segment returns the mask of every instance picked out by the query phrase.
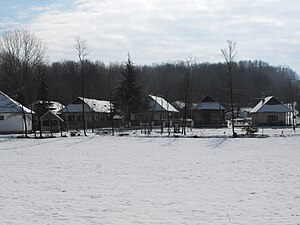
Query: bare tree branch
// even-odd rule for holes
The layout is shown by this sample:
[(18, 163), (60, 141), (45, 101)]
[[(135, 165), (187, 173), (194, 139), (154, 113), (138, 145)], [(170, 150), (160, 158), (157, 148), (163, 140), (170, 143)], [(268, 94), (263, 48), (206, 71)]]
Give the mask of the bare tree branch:
[(237, 58), (236, 42), (234, 42), (230, 40), (228, 40), (227, 43), (227, 48), (221, 49), (221, 52), (225, 60), (227, 77), (228, 79), (230, 100), (231, 110), (231, 117), (232, 129), (233, 137), (236, 137), (236, 134), (234, 128), (234, 109), (233, 90), (233, 81), (234, 67), (236, 56)]

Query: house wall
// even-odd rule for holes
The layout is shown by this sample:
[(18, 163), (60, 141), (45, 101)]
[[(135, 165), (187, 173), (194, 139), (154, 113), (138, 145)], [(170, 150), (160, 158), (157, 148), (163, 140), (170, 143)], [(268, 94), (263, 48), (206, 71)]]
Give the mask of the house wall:
[[(288, 125), (287, 116), (287, 114), (285, 113), (269, 113), (266, 112), (262, 113), (253, 113), (251, 114), (252, 124), (257, 125)], [(277, 118), (277, 120), (272, 120), (272, 116), (273, 118)]]
[(217, 127), (224, 126), (226, 125), (224, 111), (214, 110), (193, 110), (192, 113), (192, 118), (194, 121), (194, 126), (197, 127), (201, 127), (205, 126), (210, 127)]
[(140, 122), (145, 122), (145, 121), (149, 122), (152, 121), (153, 125), (157, 125), (157, 126), (161, 124), (161, 120), (163, 122), (167, 122), (168, 120), (168, 113), (170, 122), (176, 118), (178, 117), (178, 113), (168, 112), (162, 111), (164, 112), (157, 111), (153, 111), (155, 112), (150, 112), (138, 113), (132, 114), (132, 118), (131, 116), (132, 121), (132, 125), (139, 126), (140, 124)]
[[(24, 133), (25, 129), (24, 121), (23, 118), (22, 114), (14, 113), (0, 113), (0, 133)], [(30, 132), (32, 131), (32, 122), (31, 115), (27, 114), (26, 115), (26, 119), (27, 131)]]
[(60, 132), (61, 128), (60, 130), (60, 121), (58, 120), (53, 119), (49, 120), (47, 119), (45, 119), (41, 121), (41, 130), (44, 132), (49, 132), (56, 133)]
[[(86, 113), (85, 114), (85, 119), (86, 125), (88, 129), (95, 128), (110, 127), (111, 125), (111, 120), (109, 120), (109, 114), (107, 113), (88, 112)], [(81, 129), (83, 128), (83, 124), (82, 119), (83, 121), (83, 116), (81, 112), (79, 113), (73, 113), (69, 112), (67, 113), (63, 113), (63, 117), (65, 122), (69, 129)]]

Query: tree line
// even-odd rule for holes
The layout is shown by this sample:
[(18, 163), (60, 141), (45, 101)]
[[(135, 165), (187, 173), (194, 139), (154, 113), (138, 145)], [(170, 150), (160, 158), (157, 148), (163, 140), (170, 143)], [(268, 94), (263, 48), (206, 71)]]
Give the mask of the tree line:
[[(273, 66), (259, 60), (249, 60), (233, 61), (232, 87), (232, 102), (229, 94), (230, 85), (226, 76), (227, 71), (226, 62), (211, 63), (192, 60), (183, 60), (147, 65), (134, 65), (134, 59), (130, 59), (133, 67), (134, 66), (137, 77), (137, 84), (144, 95), (151, 93), (162, 96), (170, 102), (179, 100), (184, 102), (187, 97), (187, 87), (189, 102), (196, 103), (208, 95), (229, 108), (231, 102), (237, 107), (252, 107), (264, 96), (273, 95), (286, 103), (300, 101), (300, 84), (297, 73), (290, 68), (282, 66)], [(92, 61), (84, 58), (78, 61), (66, 60), (57, 62), (47, 63), (45, 59), (45, 49), (43, 43), (31, 33), (25, 30), (12, 30), (4, 33), (1, 38), (0, 45), (0, 89), (26, 106), (42, 97), (41, 85), (47, 87), (48, 91), (47, 98), (67, 104), (78, 96), (82, 96), (82, 88), (84, 88), (85, 97), (110, 101), (112, 93), (118, 90), (124, 71), (127, 65), (126, 56), (124, 62), (118, 62), (106, 64), (100, 61)], [(84, 68), (84, 84), (82, 84), (82, 68)]]

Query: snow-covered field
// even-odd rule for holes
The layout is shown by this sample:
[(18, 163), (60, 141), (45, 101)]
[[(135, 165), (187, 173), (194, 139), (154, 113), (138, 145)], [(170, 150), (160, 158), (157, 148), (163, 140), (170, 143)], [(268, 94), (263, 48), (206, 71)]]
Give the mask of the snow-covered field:
[[(300, 223), (300, 135), (291, 131), (271, 130), (263, 132), (271, 134), (269, 138), (241, 138), (233, 139), (226, 136), (231, 130), (219, 130), (219, 138), (169, 138), (134, 136), (114, 137), (91, 134), (87, 137), (75, 137), (47, 139), (18, 139), (8, 136), (0, 136), (0, 224), (26, 225), (39, 224), (98, 224), (205, 224), (242, 224), (259, 225), (290, 224), (296, 225)], [(204, 137), (204, 131), (200, 131)]]

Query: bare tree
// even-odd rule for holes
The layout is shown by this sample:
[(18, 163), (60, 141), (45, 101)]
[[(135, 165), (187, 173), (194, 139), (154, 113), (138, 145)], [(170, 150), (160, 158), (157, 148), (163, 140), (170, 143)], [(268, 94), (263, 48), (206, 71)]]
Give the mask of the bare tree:
[[(29, 105), (33, 99), (33, 94), (32, 90), (34, 87), (34, 72), (38, 66), (45, 63), (45, 52), (46, 52), (44, 43), (33, 34), (28, 31), (24, 29), (17, 29), (4, 32), (0, 39), (0, 50), (1, 70), (4, 75), (2, 82), (4, 82), (7, 88), (6, 91), (24, 105)], [(26, 114), (23, 107), (23, 115), (25, 130), (25, 135), (27, 138), (27, 131)]]
[(192, 57), (189, 57), (185, 64), (185, 71), (183, 84), (184, 92), (184, 111), (182, 129), (182, 134), (186, 135), (186, 131), (187, 123), (188, 112), (190, 109), (190, 104), (191, 82), (191, 78), (196, 59)]
[(230, 40), (228, 40), (227, 43), (228, 44), (227, 48), (221, 49), (221, 52), (225, 60), (226, 70), (226, 77), (228, 82), (229, 90), (230, 101), (231, 113), (231, 117), (232, 129), (233, 137), (235, 137), (238, 135), (235, 133), (234, 126), (234, 109), (233, 90), (233, 80), (234, 72), (235, 60), (237, 56), (236, 44), (237, 43)]
[(114, 134), (114, 114), (113, 101), (112, 103), (113, 99), (113, 94), (111, 88), (111, 70), (112, 66), (111, 63), (107, 69), (107, 82), (109, 98), (110, 106), (110, 115), (111, 123), (111, 127), (112, 137)]
[(85, 96), (85, 88), (84, 69), (84, 64), (86, 55), (88, 54), (87, 49), (87, 41), (79, 36), (78, 35), (75, 39), (75, 44), (74, 48), (78, 56), (80, 62), (80, 66), (82, 89), (82, 115), (83, 127), (84, 135), (87, 136), (86, 132), (85, 113), (85, 104), (84, 100)]

